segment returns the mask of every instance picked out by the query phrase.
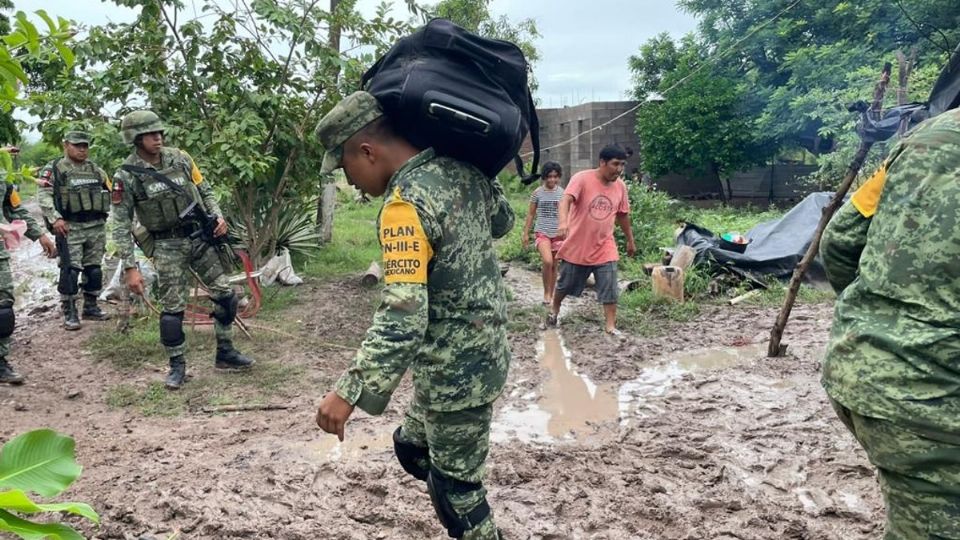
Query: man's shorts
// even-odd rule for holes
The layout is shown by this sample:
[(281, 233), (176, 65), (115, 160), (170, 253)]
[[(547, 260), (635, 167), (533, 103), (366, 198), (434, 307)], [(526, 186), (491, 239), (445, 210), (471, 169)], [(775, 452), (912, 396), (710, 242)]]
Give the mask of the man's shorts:
[(543, 242), (549, 242), (551, 251), (555, 253), (559, 250), (563, 243), (563, 239), (555, 237), (551, 237), (539, 232), (535, 232), (535, 246), (539, 249), (540, 244)]
[(561, 260), (559, 267), (559, 275), (556, 290), (570, 296), (579, 297), (584, 289), (588, 278), (591, 273), (595, 276), (595, 288), (599, 304), (616, 304), (618, 300), (617, 269), (616, 260), (601, 265), (593, 266), (580, 265)]

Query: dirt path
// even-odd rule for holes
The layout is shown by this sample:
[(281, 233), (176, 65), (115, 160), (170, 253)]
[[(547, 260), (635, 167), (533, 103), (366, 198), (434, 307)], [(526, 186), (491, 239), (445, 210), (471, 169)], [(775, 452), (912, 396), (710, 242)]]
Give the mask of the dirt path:
[[(488, 483), (498, 522), (510, 539), (609, 538), (867, 539), (880, 537), (881, 509), (875, 480), (862, 452), (835, 419), (818, 384), (818, 368), (830, 322), (830, 306), (802, 306), (795, 311), (785, 341), (791, 344), (787, 359), (764, 360), (759, 344), (775, 316), (775, 309), (710, 307), (694, 322), (666, 325), (660, 338), (611, 340), (590, 323), (562, 325), (559, 331), (540, 332), (532, 305), (539, 297), (537, 276), (515, 269), (507, 275), (514, 292), (511, 339), (514, 361), (505, 396), (497, 404)], [(84, 529), (89, 537), (105, 539), (164, 538), (179, 530), (182, 538), (375, 539), (446, 538), (435, 519), (424, 486), (403, 473), (392, 454), (389, 437), (412, 393), (405, 380), (384, 416), (373, 418), (359, 412), (349, 424), (344, 445), (319, 431), (312, 422), (317, 401), (348, 363), (371, 317), (377, 292), (357, 288), (349, 281), (299, 287), (296, 304), (283, 312), (265, 314), (259, 322), (280, 332), (259, 331), (255, 342), (239, 342), (259, 359), (254, 374), (237, 376), (213, 373), (209, 333), (189, 332), (194, 393), (168, 398), (157, 384), (165, 371), (153, 343), (132, 339), (127, 356), (141, 361), (102, 360), (90, 353), (91, 325), (73, 334), (60, 329), (54, 312), (42, 311), (18, 321), (13, 360), (30, 381), (24, 388), (0, 387), (0, 440), (37, 427), (50, 427), (75, 436), (84, 474), (68, 493), (70, 499), (90, 502), (103, 516), (103, 526)], [(201, 406), (242, 401), (284, 403), (290, 410), (205, 414)], [(183, 408), (180, 416), (144, 416), (165, 406)], [(597, 310), (590, 302), (579, 302), (573, 310)]]

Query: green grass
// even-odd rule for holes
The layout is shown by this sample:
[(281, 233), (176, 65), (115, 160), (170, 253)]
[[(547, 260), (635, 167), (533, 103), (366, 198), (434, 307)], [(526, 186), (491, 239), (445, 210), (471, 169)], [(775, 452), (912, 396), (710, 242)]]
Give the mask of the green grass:
[[(258, 332), (252, 341), (241, 336), (240, 330), (234, 330), (238, 348), (257, 359), (257, 363), (251, 370), (239, 372), (217, 370), (212, 366), (215, 355), (215, 338), (211, 329), (191, 331), (189, 324), (185, 324), (188, 346), (187, 359), (188, 373), (191, 377), (180, 391), (172, 392), (165, 389), (162, 383), (168, 368), (168, 360), (159, 339), (158, 325), (155, 317), (132, 319), (128, 332), (122, 333), (110, 326), (99, 329), (86, 343), (86, 348), (97, 352), (97, 358), (111, 364), (114, 369), (133, 374), (144, 374), (152, 381), (144, 385), (125, 383), (108, 388), (106, 403), (113, 408), (134, 408), (144, 415), (174, 416), (205, 407), (229, 404), (260, 404), (296, 387), (296, 381), (301, 380), (305, 369), (299, 365), (286, 365), (271, 359), (276, 355), (270, 354), (273, 334)], [(279, 300), (266, 303), (266, 310), (279, 310)]]
[(137, 370), (147, 365), (166, 366), (168, 360), (163, 348), (160, 343), (158, 319), (155, 315), (145, 318), (132, 318), (127, 332), (120, 332), (111, 323), (96, 331), (87, 341), (86, 348), (90, 350), (96, 351), (96, 358), (101, 361), (108, 361), (117, 370)]
[(376, 219), (381, 205), (379, 200), (374, 200), (368, 203), (363, 204), (352, 201), (340, 202), (335, 213), (332, 242), (320, 248), (317, 254), (303, 263), (302, 273), (306, 276), (327, 279), (364, 271), (372, 261), (380, 261), (381, 257), (376, 228)]
[(135, 408), (145, 416), (177, 416), (187, 412), (204, 408), (235, 404), (256, 405), (268, 403), (284, 390), (289, 390), (291, 381), (301, 378), (305, 370), (302, 366), (289, 366), (260, 359), (252, 370), (241, 372), (227, 372), (215, 370), (209, 365), (198, 366), (188, 363), (188, 372), (191, 376), (183, 387), (176, 392), (165, 389), (162, 380), (163, 374), (158, 373), (155, 380), (143, 386), (125, 383), (111, 387), (107, 392), (106, 403), (113, 408)]
[[(775, 280), (771, 280), (767, 289), (763, 290), (760, 294), (744, 300), (740, 305), (768, 307), (778, 307), (782, 306), (786, 296), (788, 283), (781, 283)], [(833, 290), (817, 288), (806, 284), (801, 284), (795, 302), (799, 304), (809, 304), (832, 303), (837, 299)], [(747, 292), (746, 288), (731, 291), (729, 295), (731, 298)]]

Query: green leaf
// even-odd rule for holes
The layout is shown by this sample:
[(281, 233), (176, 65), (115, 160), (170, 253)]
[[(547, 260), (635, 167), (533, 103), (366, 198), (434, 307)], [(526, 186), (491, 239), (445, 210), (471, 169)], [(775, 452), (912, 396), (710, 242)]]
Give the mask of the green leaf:
[(65, 512), (87, 518), (95, 523), (99, 523), (99, 516), (89, 504), (72, 502), (43, 504), (36, 504), (21, 490), (14, 490), (0, 493), (0, 509), (25, 513), (54, 512)]
[(40, 47), (40, 35), (33, 23), (28, 20), (25, 13), (18, 11), (15, 16), (17, 20), (17, 28), (26, 35), (27, 39), (26, 46), (31, 54), (38, 54)]
[[(8, 35), (3, 38), (8, 47), (12, 49), (17, 48), (21, 46), (28, 40), (26, 36), (23, 32), (17, 31)], [(6, 55), (9, 57), (9, 54)]]
[(60, 42), (55, 41), (54, 44), (66, 65), (67, 70), (72, 67), (75, 61), (75, 56), (72, 50), (64, 44)]
[(47, 25), (51, 34), (57, 33), (58, 29), (51, 17), (47, 14), (45, 10), (41, 9), (35, 12)]
[(0, 451), (0, 487), (21, 489), (48, 497), (56, 496), (68, 487), (79, 475), (82, 469), (75, 461), (73, 439), (48, 429), (42, 429), (29, 432), (19, 436), (6, 443)]
[(53, 523), (36, 523), (18, 517), (4, 510), (0, 509), (0, 531), (6, 531), (14, 533), (24, 540), (84, 540), (83, 536), (79, 534), (76, 530), (66, 525)]

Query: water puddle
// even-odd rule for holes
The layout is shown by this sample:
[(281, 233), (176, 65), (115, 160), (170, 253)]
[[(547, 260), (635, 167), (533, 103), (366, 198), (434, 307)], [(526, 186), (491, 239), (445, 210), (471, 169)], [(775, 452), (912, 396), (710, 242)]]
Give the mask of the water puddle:
[[(544, 332), (537, 346), (540, 364), (550, 373), (540, 392), (540, 399), (521, 408), (511, 406), (504, 409), (492, 427), (491, 439), (496, 442), (516, 439), (526, 442), (554, 442), (558, 440), (576, 440), (592, 431), (591, 425), (616, 419), (618, 410), (616, 392), (610, 385), (598, 386), (585, 375), (578, 373), (571, 361), (571, 354), (564, 346), (558, 330), (552, 329)], [(537, 394), (526, 394), (524, 398), (535, 399)]]
[(15, 311), (19, 312), (26, 308), (36, 308), (44, 304), (56, 304), (59, 298), (56, 288), (56, 281), (58, 277), (58, 269), (55, 260), (46, 258), (39, 243), (25, 240), (17, 249), (10, 251), (10, 267), (14, 283)]
[(310, 452), (325, 462), (338, 461), (345, 458), (359, 458), (365, 453), (393, 449), (392, 431), (375, 433), (365, 431), (351, 430), (348, 423), (344, 441), (340, 442), (336, 436), (325, 434), (316, 442), (307, 445)]
[(514, 440), (531, 443), (548, 443), (580, 441), (592, 434), (594, 425), (619, 420), (621, 425), (627, 425), (630, 419), (660, 412), (657, 408), (649, 403), (651, 398), (664, 395), (672, 385), (686, 373), (728, 368), (763, 355), (766, 348), (765, 343), (739, 347), (726, 347), (689, 351), (663, 358), (655, 366), (644, 369), (637, 378), (617, 386), (612, 384), (597, 385), (585, 375), (577, 372), (570, 354), (557, 330), (546, 330), (537, 346), (541, 366), (548, 371), (548, 377), (538, 394), (528, 393), (520, 398), (526, 402), (523, 406), (509, 406), (500, 411), (491, 428), (491, 440), (495, 442)]

